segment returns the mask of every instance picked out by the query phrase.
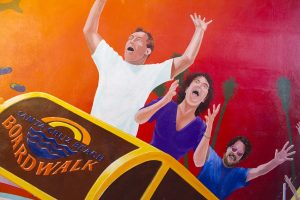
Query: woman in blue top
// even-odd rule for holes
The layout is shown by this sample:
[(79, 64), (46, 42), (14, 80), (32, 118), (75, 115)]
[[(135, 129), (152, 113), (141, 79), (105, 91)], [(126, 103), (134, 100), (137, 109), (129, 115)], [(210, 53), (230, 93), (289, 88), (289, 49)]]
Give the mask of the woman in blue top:
[[(208, 108), (213, 95), (212, 80), (206, 73), (195, 73), (188, 76), (178, 94), (177, 103), (171, 100), (176, 93), (176, 89), (178, 86), (178, 80), (174, 81), (166, 95), (163, 97), (155, 100), (138, 111), (135, 117), (137, 123), (142, 124), (148, 121), (150, 122), (156, 119), (156, 123), (151, 144), (161, 150), (169, 154), (178, 160), (179, 159), (192, 149), (196, 152), (197, 147), (205, 132), (206, 131), (211, 131), (211, 127), (215, 116), (219, 110), (219, 105), (216, 110), (214, 105), (213, 114), (208, 109), (208, 114), (206, 117), (206, 124), (198, 115)], [(197, 157), (194, 152), (194, 163)]]

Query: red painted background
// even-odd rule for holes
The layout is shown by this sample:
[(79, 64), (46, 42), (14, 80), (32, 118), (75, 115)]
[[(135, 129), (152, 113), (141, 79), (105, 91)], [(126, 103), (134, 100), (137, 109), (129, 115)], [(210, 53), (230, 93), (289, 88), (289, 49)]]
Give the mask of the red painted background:
[[(213, 103), (224, 103), (222, 87), (223, 82), (230, 78), (234, 78), (238, 85), (235, 94), (229, 103), (224, 116), (216, 146), (217, 152), (222, 155), (229, 140), (237, 135), (246, 135), (252, 142), (253, 150), (248, 159), (240, 164), (244, 167), (254, 167), (272, 159), (276, 148), (281, 148), (284, 142), (288, 140), (288, 130), (284, 111), (277, 90), (277, 80), (281, 77), (287, 77), (291, 82), (291, 96), (289, 110), (295, 149), (300, 149), (300, 138), (295, 127), (300, 118), (299, 113), (299, 94), (300, 59), (300, 2), (292, 1), (255, 1), (209, 1), (211, 2), (197, 1), (180, 7), (169, 5), (158, 10), (160, 17), (167, 9), (173, 16), (167, 15), (165, 20), (158, 20), (163, 25), (158, 29), (168, 33), (168, 28), (175, 26), (177, 30), (162, 37), (162, 42), (167, 43), (169, 39), (173, 40), (168, 44), (170, 51), (183, 52), (184, 46), (177, 48), (179, 44), (186, 44), (193, 30), (188, 18), (183, 16), (192, 11), (196, 11), (214, 20), (205, 34), (204, 40), (198, 58), (190, 71), (203, 71), (208, 73), (213, 77), (215, 92)], [(229, 199), (282, 199), (282, 186), (284, 174), (291, 176), (291, 163), (287, 162), (268, 174), (252, 181), (249, 186), (232, 194)], [(151, 141), (153, 125), (142, 125), (137, 136), (147, 141)], [(299, 187), (300, 171), (300, 151), (295, 156), (297, 179), (297, 188)], [(190, 169), (196, 176), (199, 170), (193, 166), (191, 154), (189, 160)], [(172, 19), (175, 13), (183, 17)], [(164, 45), (157, 42), (158, 48)]]
[[(195, 29), (188, 15), (195, 12), (214, 20), (207, 30), (198, 56), (190, 71), (202, 71), (210, 74), (214, 81), (215, 95), (212, 103), (224, 103), (222, 88), (223, 81), (233, 77), (238, 85), (235, 94), (229, 103), (222, 122), (217, 143), (216, 150), (220, 155), (224, 152), (226, 143), (233, 137), (237, 135), (247, 135), (252, 142), (253, 150), (248, 159), (240, 164), (245, 167), (254, 167), (273, 158), (275, 149), (281, 147), (288, 139), (286, 119), (277, 90), (277, 80), (283, 76), (291, 80), (291, 96), (289, 108), (293, 138), (297, 150), (300, 148), (300, 137), (297, 132), (295, 126), (300, 119), (300, 79), (300, 4), (299, 0), (250, 0), (238, 1), (212, 0), (208, 1), (198, 0), (183, 1), (179, 0), (108, 0), (100, 21), (100, 33), (122, 56), (125, 43), (128, 36), (137, 26), (141, 26), (152, 33), (155, 39), (155, 49), (147, 63), (159, 62), (169, 58), (174, 52), (183, 53)], [(87, 112), (90, 111), (97, 84), (98, 75), (89, 53), (82, 33), (82, 29), (93, 1), (53, 0), (41, 1), (37, 0), (21, 1), (20, 7), (24, 10), (21, 14), (10, 10), (0, 11), (0, 45), (1, 49), (0, 60), (0, 66), (13, 66), (12, 74), (0, 77), (1, 91), (0, 95), (6, 99), (19, 94), (9, 88), (9, 84), (13, 82), (21, 83), (26, 86), (26, 92), (35, 91), (47, 92), (64, 100)], [(270, 173), (251, 182), (249, 186), (232, 194), (229, 199), (281, 199), (282, 186), (284, 173), (291, 176), (291, 164), (287, 162)], [(138, 137), (146, 141), (150, 141), (152, 136), (153, 124), (140, 126)], [(300, 151), (295, 155), (296, 169), (298, 175), (296, 188), (300, 183)], [(196, 176), (199, 170), (190, 162), (190, 169)], [(155, 94), (150, 94), (149, 101), (155, 98)]]

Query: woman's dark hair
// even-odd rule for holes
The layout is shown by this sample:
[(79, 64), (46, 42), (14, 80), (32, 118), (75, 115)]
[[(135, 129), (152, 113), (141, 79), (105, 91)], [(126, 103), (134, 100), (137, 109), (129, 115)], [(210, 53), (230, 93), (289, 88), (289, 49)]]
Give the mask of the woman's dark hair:
[(238, 141), (241, 141), (245, 146), (245, 150), (243, 155), (240, 160), (242, 160), (246, 158), (248, 156), (252, 149), (252, 147), (250, 143), (249, 139), (243, 136), (238, 136), (234, 138), (228, 142), (227, 147), (227, 148), (230, 147)]
[(200, 77), (204, 77), (207, 81), (209, 85), (209, 87), (207, 95), (204, 101), (205, 102), (200, 103), (195, 112), (195, 116), (204, 111), (208, 108), (211, 101), (213, 97), (213, 91), (212, 80), (208, 74), (204, 73), (191, 73), (193, 74), (189, 74), (183, 83), (179, 90), (177, 97), (177, 103), (180, 104), (185, 98), (185, 92), (195, 78)]

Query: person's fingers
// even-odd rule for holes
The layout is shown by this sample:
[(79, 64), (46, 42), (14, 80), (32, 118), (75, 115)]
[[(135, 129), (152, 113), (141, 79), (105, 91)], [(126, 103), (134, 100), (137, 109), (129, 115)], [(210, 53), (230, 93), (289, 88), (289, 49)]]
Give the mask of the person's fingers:
[(220, 105), (219, 103), (215, 111), (215, 115), (217, 115), (220, 109)]
[(190, 16), (193, 22), (195, 21), (194, 17), (191, 13)]
[(175, 88), (176, 89), (178, 85), (179, 81), (177, 80), (173, 81), (173, 83), (171, 85), (169, 90), (171, 90)]
[(288, 153), (287, 152), (287, 156), (290, 156), (295, 154), (297, 152), (295, 151), (292, 152)]
[(286, 181), (289, 179), (287, 175), (284, 176), (284, 177)]
[(294, 146), (295, 145), (290, 145), (286, 150), (287, 152), (291, 150)]
[(217, 109), (219, 111), (221, 104), (218, 104)]
[(284, 145), (282, 149), (280, 150), (285, 150), (287, 146), (289, 143), (289, 141), (287, 141)]
[(213, 20), (209, 20), (211, 21), (206, 22), (206, 25), (210, 25), (208, 24), (212, 23)]
[(175, 84), (179, 82), (179, 80), (177, 78), (175, 81), (174, 80), (172, 84)]
[(178, 83), (173, 84), (170, 88), (170, 89), (174, 90), (178, 87)]

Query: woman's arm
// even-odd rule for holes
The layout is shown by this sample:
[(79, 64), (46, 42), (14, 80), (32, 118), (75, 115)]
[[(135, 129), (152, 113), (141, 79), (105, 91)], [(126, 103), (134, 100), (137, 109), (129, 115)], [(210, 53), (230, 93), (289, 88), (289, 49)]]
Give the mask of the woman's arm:
[(161, 108), (171, 101), (174, 95), (176, 95), (176, 89), (178, 86), (178, 79), (171, 84), (171, 85), (168, 92), (167, 93), (161, 100), (147, 107), (145, 107), (141, 109), (136, 113), (135, 117), (135, 121), (140, 124), (142, 124), (146, 122)]
[(193, 155), (193, 157), (194, 163), (196, 167), (202, 167), (204, 164), (205, 163), (208, 151), (210, 139), (211, 137), (212, 128), (214, 119), (218, 113), (220, 108), (220, 104), (219, 103), (216, 109), (215, 105), (214, 103), (213, 108), (213, 112), (211, 113), (209, 108), (208, 110), (208, 114), (205, 116), (206, 122), (207, 127), (205, 132), (202, 138)]

